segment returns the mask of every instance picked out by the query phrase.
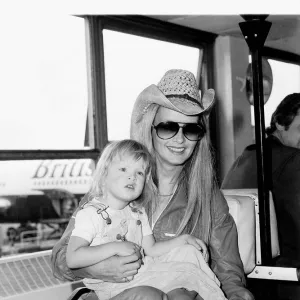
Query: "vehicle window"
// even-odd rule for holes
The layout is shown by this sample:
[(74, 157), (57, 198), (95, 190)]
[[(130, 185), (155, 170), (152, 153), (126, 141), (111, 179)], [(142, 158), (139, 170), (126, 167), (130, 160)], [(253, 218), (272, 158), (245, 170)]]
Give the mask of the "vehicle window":
[(13, 254), (51, 249), (61, 236), (71, 216), (83, 195), (88, 191), (95, 166), (94, 161), (90, 159), (56, 159), (54, 160), (33, 160), (11, 161), (0, 161), (0, 252), (4, 256)]
[(1, 48), (0, 63), (0, 76), (1, 80), (0, 99), (0, 150), (9, 149), (84, 149), (84, 143), (88, 100), (87, 90), (87, 81), (84, 19), (66, 14), (53, 16), (52, 14), (31, 14), (29, 18), (26, 14), (18, 14), (17, 21), (11, 21), (11, 14), (3, 14), (0, 21)]
[[(265, 119), (265, 125), (267, 128), (270, 124), (272, 114), (275, 110), (278, 105), (283, 99), (287, 95), (293, 93), (300, 93), (300, 66), (295, 64), (282, 62), (277, 60), (272, 59), (268, 59), (272, 69), (273, 80), (273, 84), (272, 91), (270, 97), (264, 107)], [(254, 108), (251, 104), (251, 112), (252, 124), (254, 127)]]
[[(81, 158), (80, 152), (77, 159), (60, 159), (60, 151), (56, 152), (55, 159), (38, 160), (30, 150), (47, 150), (50, 155), (52, 150), (75, 150), (79, 151), (87, 149), (85, 142), (88, 103), (85, 37), (85, 28), (84, 19), (70, 15), (32, 14), (17, 13), (12, 22), (12, 15), (4, 13), (0, 20), (1, 49), (0, 62), (1, 87), (0, 92), (0, 153), (1, 157), (0, 166), (0, 257), (15, 254), (50, 249), (61, 235), (73, 211), (81, 197), (88, 191), (94, 164), (93, 159)], [(6, 160), (6, 154), (2, 155), (1, 150), (19, 150), (20, 156), (25, 149), (29, 160)]]
[(197, 76), (197, 71), (199, 55), (199, 49), (156, 40), (103, 29), (106, 90), (107, 108), (108, 140), (116, 140), (124, 138), (129, 138), (130, 118), (133, 105), (138, 95), (143, 89), (151, 84), (157, 84), (159, 80), (167, 70), (176, 68), (189, 70)]

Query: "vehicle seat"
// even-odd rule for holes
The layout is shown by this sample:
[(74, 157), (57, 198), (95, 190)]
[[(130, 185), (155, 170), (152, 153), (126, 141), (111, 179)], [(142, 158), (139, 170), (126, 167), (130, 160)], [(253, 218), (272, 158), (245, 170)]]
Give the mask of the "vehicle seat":
[[(245, 274), (251, 273), (254, 269), (256, 265), (261, 265), (260, 229), (259, 217), (258, 194), (257, 189), (230, 189), (222, 191), (229, 206), (229, 210), (237, 226), (239, 250), (244, 267)], [(277, 222), (273, 200), (271, 191), (269, 195), (270, 209), (271, 239), (272, 257), (276, 257), (280, 254), (279, 249)]]

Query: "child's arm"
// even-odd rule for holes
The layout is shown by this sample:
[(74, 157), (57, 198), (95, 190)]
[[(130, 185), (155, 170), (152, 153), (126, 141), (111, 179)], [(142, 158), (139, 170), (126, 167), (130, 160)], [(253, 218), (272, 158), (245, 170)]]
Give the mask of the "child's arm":
[(80, 237), (75, 236), (71, 236), (67, 249), (66, 258), (67, 264), (69, 268), (78, 268), (87, 267), (97, 263), (115, 255), (125, 256), (130, 255), (136, 252), (140, 251), (140, 247), (134, 243), (128, 242), (112, 242), (96, 246), (89, 246), (90, 243), (86, 240)]
[(159, 242), (155, 242), (154, 236), (152, 235), (148, 235), (143, 237), (143, 239), (142, 246), (144, 250), (146, 255), (151, 256), (159, 256), (166, 253), (179, 246), (181, 246), (185, 244), (189, 244), (193, 245), (197, 249), (204, 252), (207, 252), (207, 248), (204, 242), (201, 240), (193, 236), (186, 234), (184, 234), (169, 240)]

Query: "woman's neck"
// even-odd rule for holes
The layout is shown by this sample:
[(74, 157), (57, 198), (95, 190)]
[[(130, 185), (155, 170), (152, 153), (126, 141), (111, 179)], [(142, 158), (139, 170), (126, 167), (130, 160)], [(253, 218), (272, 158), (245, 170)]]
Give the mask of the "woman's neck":
[(158, 188), (158, 193), (161, 195), (169, 195), (173, 194), (176, 187), (177, 186), (179, 177), (183, 168), (182, 166), (164, 166), (158, 162), (157, 167)]

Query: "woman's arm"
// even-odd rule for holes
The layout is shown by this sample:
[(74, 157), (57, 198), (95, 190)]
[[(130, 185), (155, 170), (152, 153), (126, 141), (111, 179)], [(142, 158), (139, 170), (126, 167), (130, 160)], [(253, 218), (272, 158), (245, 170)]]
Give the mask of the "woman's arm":
[(204, 242), (203, 241), (188, 234), (184, 234), (172, 239), (159, 242), (155, 242), (154, 236), (152, 235), (148, 235), (143, 237), (143, 239), (142, 246), (144, 250), (146, 255), (156, 257), (154, 256), (159, 256), (164, 254), (179, 246), (181, 246), (185, 244), (189, 244), (194, 246), (194, 247), (200, 251), (207, 252), (207, 248)]
[(70, 270), (70, 274), (72, 274), (72, 279), (65, 279), (70, 280), (76, 280), (84, 278), (90, 278), (99, 279), (108, 282), (124, 282), (124, 278), (127, 278), (136, 275), (138, 271), (141, 266), (141, 258), (140, 254), (134, 253), (133, 255), (121, 257), (115, 256), (109, 258), (105, 260), (91, 266), (83, 268), (75, 269)]
[(51, 261), (52, 268), (54, 276), (59, 279), (63, 281), (72, 281), (79, 280), (85, 278), (91, 278), (98, 279), (109, 282), (124, 282), (124, 278), (136, 275), (138, 271), (141, 266), (141, 256), (140, 252), (127, 256), (121, 257), (117, 256), (113, 256), (98, 263), (88, 267), (75, 269), (71, 269), (67, 266), (66, 259), (66, 255), (68, 239), (71, 233), (68, 229), (70, 225), (71, 228), (74, 221), (71, 219), (63, 237), (59, 240), (52, 250)]
[(78, 268), (87, 267), (104, 260), (112, 256), (116, 255), (123, 256), (127, 256), (140, 251), (140, 247), (134, 243), (128, 242), (112, 242), (95, 246), (89, 246), (89, 242), (84, 239), (80, 237), (75, 236), (71, 236), (67, 249), (66, 260), (69, 268)]
[(98, 246), (89, 246), (89, 242), (82, 238), (75, 236), (71, 236), (68, 244), (66, 258), (68, 268), (80, 268), (87, 267), (106, 259), (116, 254), (116, 247), (115, 242), (113, 242)]
[(226, 200), (219, 190), (218, 197), (213, 201), (212, 230), (209, 246), (212, 262), (211, 266), (221, 283), (222, 289), (229, 300), (233, 300), (237, 299), (244, 300), (254, 300), (253, 295), (245, 288), (245, 279), (243, 267), (238, 248), (238, 239), (236, 226), (232, 217), (229, 213), (229, 209)]
[[(79, 280), (85, 278), (91, 278), (98, 279), (109, 282), (124, 282), (124, 278), (136, 275), (138, 271), (141, 266), (141, 256), (140, 252), (127, 256), (122, 257), (114, 256), (100, 262), (89, 267), (75, 269), (71, 269), (67, 266), (66, 259), (67, 244), (70, 232), (68, 234), (68, 227), (65, 232), (67, 233), (57, 242), (52, 251), (51, 260), (52, 269), (54, 276), (59, 279), (63, 281), (72, 281)], [(69, 224), (73, 222), (71, 220)]]

